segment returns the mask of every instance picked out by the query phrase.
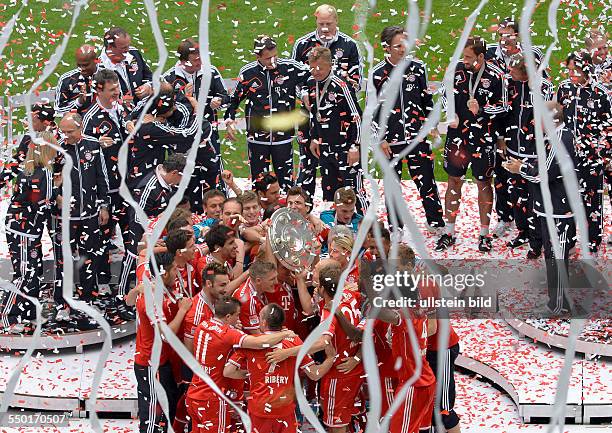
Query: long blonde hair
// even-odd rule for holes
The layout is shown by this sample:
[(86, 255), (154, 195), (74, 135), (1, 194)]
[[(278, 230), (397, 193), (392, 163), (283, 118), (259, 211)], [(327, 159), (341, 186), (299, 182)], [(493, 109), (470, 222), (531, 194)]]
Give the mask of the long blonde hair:
[(24, 164), (24, 171), (26, 175), (31, 175), (34, 173), (35, 169), (40, 167), (50, 169), (53, 161), (56, 155), (56, 150), (48, 143), (57, 145), (57, 140), (54, 134), (49, 131), (44, 131), (37, 134), (37, 138), (41, 139), (45, 142), (41, 144), (34, 141), (33, 139), (28, 148)]

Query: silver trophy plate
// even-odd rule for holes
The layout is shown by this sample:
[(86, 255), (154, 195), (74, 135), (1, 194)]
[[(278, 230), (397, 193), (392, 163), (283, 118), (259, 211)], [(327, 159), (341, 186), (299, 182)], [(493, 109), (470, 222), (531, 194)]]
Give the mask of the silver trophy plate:
[(272, 215), (268, 235), (273, 253), (283, 266), (292, 271), (295, 271), (310, 267), (314, 261), (315, 257), (315, 236), (309, 225), (308, 221), (297, 212), (288, 208), (280, 208)]

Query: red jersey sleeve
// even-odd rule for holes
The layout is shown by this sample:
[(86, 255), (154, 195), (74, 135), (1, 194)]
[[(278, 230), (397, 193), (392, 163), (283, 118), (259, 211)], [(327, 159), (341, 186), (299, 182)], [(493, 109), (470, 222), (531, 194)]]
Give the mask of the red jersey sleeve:
[(234, 328), (230, 328), (229, 326), (225, 335), (226, 341), (231, 342), (232, 345), (236, 347), (242, 347), (243, 341), (247, 336), (248, 335), (243, 332)]
[(234, 352), (230, 357), (227, 362), (234, 365), (238, 368), (242, 370), (246, 370), (247, 369), (246, 360), (246, 354), (244, 350), (238, 350), (234, 351)]
[[(336, 326), (337, 322), (335, 318), (332, 318), (332, 320), (329, 329), (321, 334), (324, 335), (328, 335), (333, 337), (335, 335), (336, 331)], [(327, 319), (330, 314), (330, 312), (324, 309), (321, 309), (321, 321), (323, 321)]]

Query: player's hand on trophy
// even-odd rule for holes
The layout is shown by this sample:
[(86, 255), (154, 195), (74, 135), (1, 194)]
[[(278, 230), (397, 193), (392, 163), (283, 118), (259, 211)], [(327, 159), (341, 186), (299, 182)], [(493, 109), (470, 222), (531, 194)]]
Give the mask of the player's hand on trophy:
[(306, 268), (302, 268), (302, 269), (295, 271), (292, 272), (292, 275), (296, 280), (306, 282), (308, 274), (308, 270)]
[(459, 118), (457, 114), (455, 113), (454, 119), (448, 124), (449, 128), (453, 128), (453, 129), (458, 127), (459, 125)]

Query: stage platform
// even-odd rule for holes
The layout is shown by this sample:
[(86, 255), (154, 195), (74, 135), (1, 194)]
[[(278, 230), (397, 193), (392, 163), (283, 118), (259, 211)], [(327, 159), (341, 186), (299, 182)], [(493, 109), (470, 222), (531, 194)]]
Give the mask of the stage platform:
[[(545, 419), (551, 416), (555, 399), (557, 382), (564, 359), (563, 352), (534, 343), (517, 335), (513, 329), (502, 320), (469, 320), (465, 319), (453, 322), (461, 340), (462, 353), (457, 362), (458, 366), (500, 387), (516, 407), (516, 418), (525, 423), (531, 422), (534, 418)], [(90, 396), (96, 364), (100, 351), (96, 346), (79, 353), (70, 352), (39, 352), (24, 369), (11, 406), (15, 408), (72, 411), (84, 415), (89, 408), (87, 400)], [(612, 364), (606, 359), (589, 360), (578, 357), (574, 360), (566, 409), (566, 419), (577, 424), (594, 422), (601, 418), (612, 418)], [(136, 383), (133, 371), (134, 341), (130, 339), (115, 342), (104, 369), (96, 407), (98, 411), (113, 413), (117, 416), (135, 416), (137, 406)], [(0, 392), (4, 390), (5, 384), (17, 365), (19, 353), (12, 352), (0, 357)], [(477, 412), (477, 408), (471, 403), (469, 394), (463, 394), (458, 390), (460, 404), (458, 410)]]

